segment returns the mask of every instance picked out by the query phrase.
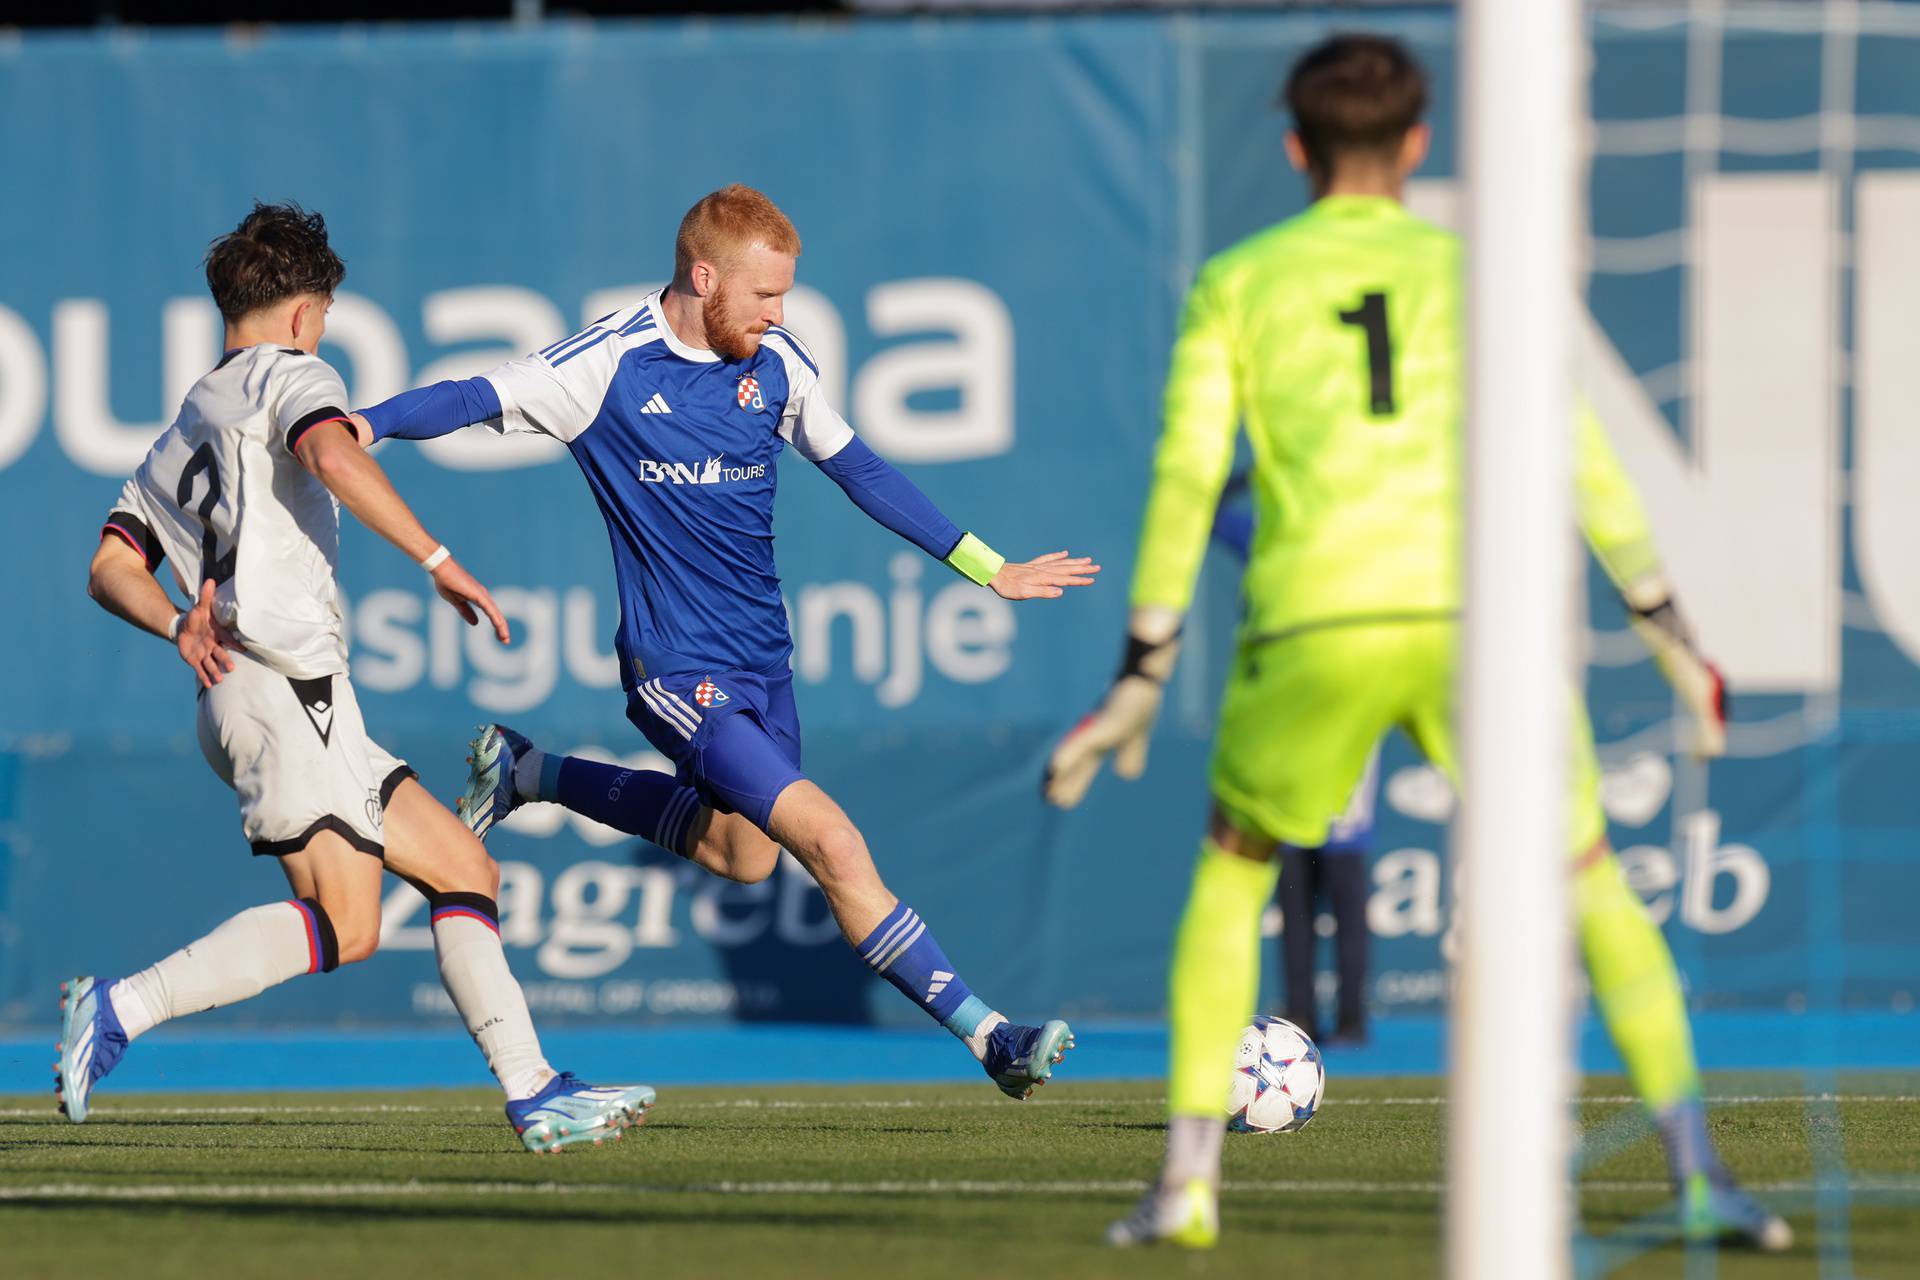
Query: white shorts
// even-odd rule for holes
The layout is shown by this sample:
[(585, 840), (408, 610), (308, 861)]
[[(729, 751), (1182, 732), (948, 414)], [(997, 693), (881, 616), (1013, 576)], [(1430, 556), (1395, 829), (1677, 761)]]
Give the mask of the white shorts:
[(319, 831), (330, 830), (364, 853), (384, 858), (383, 814), (394, 791), (414, 771), (368, 738), (354, 692), (346, 673), (296, 681), (243, 654), (236, 654), (234, 670), (198, 697), (198, 737), (206, 760), (239, 797), (244, 834), (256, 855), (282, 856), (300, 851)]

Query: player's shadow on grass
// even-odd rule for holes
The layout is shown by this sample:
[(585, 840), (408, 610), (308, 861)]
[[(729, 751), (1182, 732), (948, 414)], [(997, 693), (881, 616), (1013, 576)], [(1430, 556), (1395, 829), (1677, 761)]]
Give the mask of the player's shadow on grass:
[(781, 1123), (781, 1133), (822, 1133), (860, 1136), (898, 1134), (927, 1136), (960, 1134), (961, 1128), (953, 1124), (932, 1124), (879, 1126), (851, 1121), (847, 1122), (821, 1122), (798, 1124)]
[[(120, 1118), (106, 1113), (80, 1131), (90, 1136), (108, 1124), (134, 1132), (176, 1128), (187, 1128), (197, 1131), (226, 1130), (254, 1130), (266, 1132), (278, 1129), (394, 1129), (393, 1123), (351, 1119), (323, 1120), (277, 1116), (254, 1119), (239, 1117), (229, 1119), (183, 1118)], [(467, 1120), (456, 1119), (438, 1120), (408, 1131), (425, 1132), (442, 1128), (502, 1128), (498, 1117), (476, 1109), (475, 1119)], [(73, 1132), (77, 1127), (63, 1123), (59, 1127)], [(47, 1122), (36, 1122), (48, 1128)]]
[(672, 1193), (610, 1195), (603, 1206), (570, 1205), (553, 1196), (528, 1197), (522, 1202), (507, 1202), (497, 1198), (465, 1205), (410, 1202), (389, 1204), (346, 1204), (327, 1201), (215, 1202), (189, 1197), (133, 1202), (108, 1194), (94, 1196), (69, 1188), (55, 1198), (16, 1197), (8, 1201), (8, 1207), (29, 1207), (39, 1211), (92, 1211), (110, 1207), (117, 1215), (174, 1218), (184, 1212), (240, 1221), (397, 1222), (526, 1220), (531, 1223), (621, 1226), (695, 1224), (813, 1228), (899, 1228), (898, 1214), (838, 1207), (825, 1197), (809, 1197), (819, 1208), (803, 1210), (733, 1209), (718, 1205), (675, 1205), (666, 1198)]

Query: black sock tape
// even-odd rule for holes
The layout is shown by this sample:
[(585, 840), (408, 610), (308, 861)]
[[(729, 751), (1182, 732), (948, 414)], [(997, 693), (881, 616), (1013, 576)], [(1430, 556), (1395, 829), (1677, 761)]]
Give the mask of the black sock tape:
[(449, 892), (429, 895), (430, 910), (435, 914), (447, 908), (459, 908), (482, 915), (497, 928), (499, 916), (497, 904), (494, 899), (482, 894), (466, 892)]
[(313, 898), (299, 899), (313, 915), (319, 939), (321, 959), (321, 973), (332, 972), (339, 967), (339, 949), (335, 932), (327, 913), (319, 901)]

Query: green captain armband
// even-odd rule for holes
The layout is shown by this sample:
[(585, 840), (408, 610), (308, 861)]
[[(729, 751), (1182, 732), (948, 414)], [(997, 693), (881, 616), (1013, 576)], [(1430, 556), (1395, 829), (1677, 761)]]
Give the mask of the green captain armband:
[(1005, 559), (969, 532), (965, 534), (943, 562), (978, 585), (986, 586), (1006, 563)]

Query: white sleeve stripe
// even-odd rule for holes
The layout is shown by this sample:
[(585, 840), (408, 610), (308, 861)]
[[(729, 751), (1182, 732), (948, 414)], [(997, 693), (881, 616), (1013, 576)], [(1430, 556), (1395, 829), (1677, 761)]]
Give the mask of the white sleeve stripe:
[(786, 351), (799, 360), (816, 378), (819, 374), (818, 367), (801, 343), (789, 332), (777, 326), (768, 329), (768, 337), (779, 337)]

